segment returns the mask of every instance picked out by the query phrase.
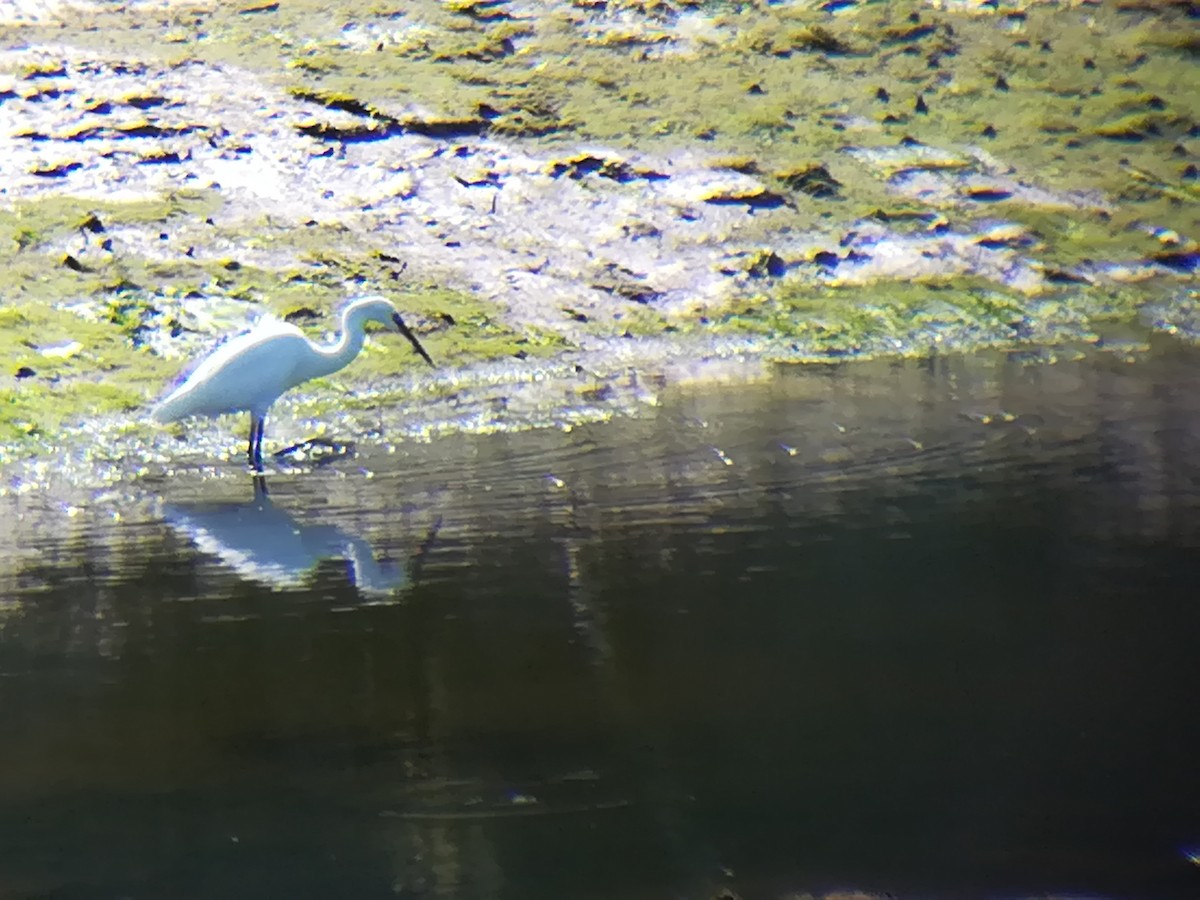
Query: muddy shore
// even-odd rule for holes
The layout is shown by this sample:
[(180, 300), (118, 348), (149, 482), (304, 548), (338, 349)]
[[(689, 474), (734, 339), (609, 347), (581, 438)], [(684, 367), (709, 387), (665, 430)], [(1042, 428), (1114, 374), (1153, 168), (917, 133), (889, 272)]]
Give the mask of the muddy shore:
[(920, 3), (480, 2), (385, 4), (163, 2), (0, 4), (0, 349), (0, 465), (15, 490), (63, 467), (118, 477), (165, 471), (185, 452), (194, 460), (236, 458), (242, 425), (163, 431), (144, 423), (144, 409), (192, 355), (264, 313), (287, 317), (320, 336), (345, 296), (382, 292), (400, 303), (442, 368), (420, 373), (401, 344), (377, 337), (358, 364), (281, 402), (274, 427), (281, 438), (367, 426), (364, 441), (425, 440), (445, 433), (559, 426), (635, 413), (678, 379), (760, 377), (775, 363), (967, 351), (980, 347), (1036, 347), (1047, 356), (1105, 344), (1135, 356), (1157, 330), (1194, 342), (1199, 327), (1195, 273), (1200, 227), (1200, 113), (1193, 6), (1181, 3)]

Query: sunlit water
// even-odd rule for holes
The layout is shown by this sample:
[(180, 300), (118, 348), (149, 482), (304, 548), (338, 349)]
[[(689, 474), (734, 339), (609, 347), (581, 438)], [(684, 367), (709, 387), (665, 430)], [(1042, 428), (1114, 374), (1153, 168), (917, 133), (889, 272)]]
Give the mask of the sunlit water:
[(912, 897), (1196, 897), (1200, 886), (1200, 716), (1200, 357), (1168, 346), (1133, 363), (1104, 353), (1050, 366), (1004, 357), (793, 368), (763, 383), (675, 390), (647, 417), (561, 432), (454, 438), (268, 479), (265, 495), (245, 476), (164, 479), (86, 503), (29, 495), (5, 500), (0, 590), (0, 897), (247, 897), (709, 898), (728, 891), (749, 899), (853, 889)]

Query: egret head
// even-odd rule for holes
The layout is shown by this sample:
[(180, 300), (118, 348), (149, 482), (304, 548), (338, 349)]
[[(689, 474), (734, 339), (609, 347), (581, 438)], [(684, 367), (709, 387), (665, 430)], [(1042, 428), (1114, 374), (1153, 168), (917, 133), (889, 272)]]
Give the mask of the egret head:
[(410, 342), (414, 349), (431, 367), (434, 363), (415, 335), (408, 327), (392, 302), (380, 296), (367, 296), (351, 300), (343, 310), (343, 320), (346, 324), (346, 328), (361, 328), (365, 323), (373, 321), (395, 328)]
[(381, 296), (365, 296), (350, 300), (343, 308), (342, 314), (345, 321), (362, 323), (375, 322), (391, 327), (395, 327), (395, 318), (400, 315), (392, 302)]

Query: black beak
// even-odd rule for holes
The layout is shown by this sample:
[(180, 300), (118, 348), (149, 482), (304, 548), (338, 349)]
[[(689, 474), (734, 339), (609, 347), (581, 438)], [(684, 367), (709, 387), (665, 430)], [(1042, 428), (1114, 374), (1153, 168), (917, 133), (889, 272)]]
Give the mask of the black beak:
[(398, 312), (392, 317), (400, 332), (412, 345), (415, 350), (430, 366), (434, 366), (433, 361), (412, 331), (408, 328)]

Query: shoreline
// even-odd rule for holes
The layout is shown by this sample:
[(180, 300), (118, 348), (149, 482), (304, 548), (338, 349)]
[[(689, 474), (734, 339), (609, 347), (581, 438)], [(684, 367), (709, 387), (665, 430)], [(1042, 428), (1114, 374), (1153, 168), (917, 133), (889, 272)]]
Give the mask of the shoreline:
[(76, 3), (70, 16), (0, 26), (0, 139), (6, 188), (0, 196), (0, 348), (12, 361), (0, 377), (0, 470), (49, 453), (79, 454), (98, 432), (118, 435), (130, 451), (163, 445), (162, 436), (136, 425), (139, 410), (216, 337), (267, 313), (292, 318), (316, 336), (345, 296), (378, 292), (395, 299), (447, 374), (414, 383), (403, 355), (379, 340), (346, 374), (293, 399), (301, 417), (328, 418), (344, 403), (396, 405), (454, 394), (483, 405), (504, 385), (556, 378), (566, 399), (539, 411), (546, 421), (587, 415), (570, 395), (603, 392), (631, 371), (651, 379), (682, 361), (748, 360), (750, 365), (1097, 343), (1113, 332), (1138, 344), (1157, 331), (1197, 341), (1198, 105), (1190, 44), (1171, 27), (1180, 10), (1116, 11), (1093, 4), (1003, 4), (980, 16), (947, 4), (905, 3), (824, 13), (795, 6), (712, 13), (687, 2), (586, 12), (564, 3), (531, 11), (518, 4), (415, 4), (405, 14), (316, 14), (320, 5), (299, 1), (282, 11), (197, 2), (132, 4), (124, 14)]

